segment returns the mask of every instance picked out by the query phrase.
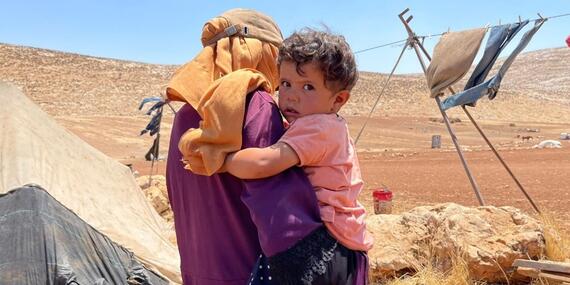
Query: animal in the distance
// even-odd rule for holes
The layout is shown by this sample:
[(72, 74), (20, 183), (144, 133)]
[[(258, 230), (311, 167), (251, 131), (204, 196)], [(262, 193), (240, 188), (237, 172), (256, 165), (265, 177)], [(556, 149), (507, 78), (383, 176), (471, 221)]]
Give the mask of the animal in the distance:
[(531, 136), (522, 136), (521, 138), (524, 143), (525, 139), (527, 141), (529, 141), (533, 139), (533, 137)]

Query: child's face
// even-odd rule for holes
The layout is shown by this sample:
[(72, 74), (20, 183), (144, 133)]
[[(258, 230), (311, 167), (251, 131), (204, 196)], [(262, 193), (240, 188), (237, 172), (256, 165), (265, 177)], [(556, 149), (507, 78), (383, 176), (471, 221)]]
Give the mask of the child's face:
[(335, 113), (335, 94), (326, 87), (323, 73), (315, 63), (308, 63), (301, 66), (304, 75), (301, 75), (297, 72), (295, 63), (290, 61), (283, 61), (280, 65), (280, 75), (279, 98), (278, 103), (280, 109), (287, 120), (291, 122), (298, 118), (306, 115), (322, 113)]

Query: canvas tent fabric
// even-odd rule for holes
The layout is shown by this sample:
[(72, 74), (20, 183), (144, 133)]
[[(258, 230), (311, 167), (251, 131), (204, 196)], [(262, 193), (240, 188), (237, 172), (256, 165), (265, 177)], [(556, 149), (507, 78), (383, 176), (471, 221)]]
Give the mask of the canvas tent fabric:
[(467, 72), (472, 64), (486, 32), (485, 28), (475, 29), (457, 32), (450, 32), (443, 35), (435, 47), (433, 57), (427, 70), (426, 74), (428, 85), (432, 98), (441, 95), (445, 89), (460, 80)]
[(135, 256), (146, 266), (162, 275), (174, 283), (181, 283), (179, 257), (177, 249), (168, 239), (174, 233), (146, 199), (136, 182), (129, 168), (100, 152), (60, 126), (20, 91), (12, 85), (0, 82), (0, 124), (2, 131), (0, 138), (0, 194), (30, 183), (36, 184), (47, 190), (55, 199), (77, 214), (80, 218), (118, 244), (134, 252)]
[(132, 252), (118, 245), (83, 221), (76, 215), (56, 200), (39, 186), (24, 186), (0, 195), (0, 258), (0, 284), (22, 285), (37, 284), (57, 285), (62, 284), (137, 284), (167, 285), (169, 281), (148, 270), (134, 257)]
[(535, 25), (523, 35), (518, 45), (517, 46), (502, 64), (497, 74), (490, 79), (480, 84), (465, 91), (456, 94), (445, 99), (442, 103), (442, 109), (446, 110), (456, 106), (474, 104), (477, 100), (486, 95), (487, 95), (490, 100), (494, 99), (499, 90), (502, 79), (517, 56), (528, 44), (537, 31), (541, 27), (545, 20), (540, 19), (535, 21)]

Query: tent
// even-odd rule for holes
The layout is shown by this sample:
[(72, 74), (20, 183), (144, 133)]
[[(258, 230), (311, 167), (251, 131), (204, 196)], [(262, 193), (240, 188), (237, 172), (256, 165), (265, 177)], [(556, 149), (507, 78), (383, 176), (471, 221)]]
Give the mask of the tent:
[[(105, 155), (59, 125), (13, 85), (0, 82), (0, 121), (2, 132), (0, 139), (0, 194), (5, 193), (28, 184), (39, 185), (56, 200), (94, 229), (117, 244), (134, 253), (135, 258), (147, 268), (157, 273), (172, 283), (181, 283), (179, 257), (176, 246), (169, 242), (168, 237), (173, 235), (173, 231), (157, 213), (147, 200), (137, 184), (129, 168)], [(6, 220), (0, 218), (0, 229)], [(60, 242), (71, 242), (54, 240), (56, 244)], [(0, 256), (0, 260), (7, 260)]]

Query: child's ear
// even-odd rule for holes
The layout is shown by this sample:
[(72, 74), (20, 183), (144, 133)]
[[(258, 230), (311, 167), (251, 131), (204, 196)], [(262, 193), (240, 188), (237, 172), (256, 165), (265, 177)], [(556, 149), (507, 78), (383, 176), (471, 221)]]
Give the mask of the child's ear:
[(342, 90), (340, 91), (333, 96), (335, 96), (332, 109), (331, 111), (336, 112), (338, 112), (343, 105), (349, 100), (350, 96), (350, 92), (347, 90)]

